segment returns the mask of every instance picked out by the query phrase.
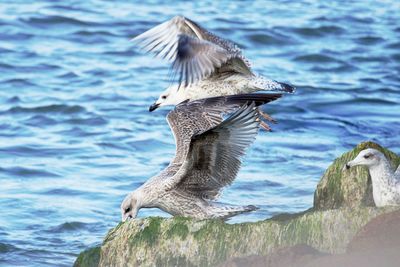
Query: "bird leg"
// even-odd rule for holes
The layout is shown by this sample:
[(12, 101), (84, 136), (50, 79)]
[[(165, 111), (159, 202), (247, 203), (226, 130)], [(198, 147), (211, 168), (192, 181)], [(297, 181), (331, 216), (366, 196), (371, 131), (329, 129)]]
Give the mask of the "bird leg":
[(260, 124), (261, 128), (262, 128), (267, 131), (272, 131), (271, 127), (264, 121), (262, 120), (270, 121), (268, 122), (276, 123), (276, 120), (274, 119), (269, 115), (265, 113), (259, 108), (258, 107), (258, 111), (261, 116), (260, 120)]
[(277, 123), (277, 121), (271, 117), (271, 116), (266, 113), (265, 113), (259, 109), (259, 114), (266, 120), (273, 123)]
[(272, 130), (268, 124), (261, 120), (260, 123), (261, 128), (262, 128), (267, 131), (272, 131)]

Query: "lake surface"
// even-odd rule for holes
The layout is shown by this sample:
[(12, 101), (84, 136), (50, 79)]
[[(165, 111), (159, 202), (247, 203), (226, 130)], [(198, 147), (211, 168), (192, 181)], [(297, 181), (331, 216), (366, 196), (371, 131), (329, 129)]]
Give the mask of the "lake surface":
[[(201, 1), (194, 3), (150, 1), (146, 4), (123, 1), (0, 1), (0, 266), (71, 266), (79, 251), (101, 242), (106, 232), (120, 221), (119, 206), (125, 195), (165, 167), (174, 154), (174, 141), (165, 119), (168, 107), (149, 114), (148, 107), (168, 85), (168, 64), (141, 53), (129, 42), (130, 38), (178, 14), (185, 15), (212, 31), (237, 43), (252, 62), (255, 71), (270, 78), (296, 85), (298, 91), (264, 107), (279, 123), (273, 126), (273, 132), (261, 132), (245, 158), (243, 166), (235, 183), (225, 191), (220, 201), (235, 204), (252, 204), (261, 207), (257, 212), (236, 217), (231, 223), (261, 220), (282, 212), (297, 212), (312, 206), (314, 189), (323, 172), (335, 158), (362, 141), (373, 140), (399, 153), (400, 113), (400, 7), (399, 1), (380, 1), (375, 3), (340, 1), (321, 3), (317, 1), (261, 1), (257, 2)], [(140, 210), (139, 216), (168, 215), (158, 210)]]

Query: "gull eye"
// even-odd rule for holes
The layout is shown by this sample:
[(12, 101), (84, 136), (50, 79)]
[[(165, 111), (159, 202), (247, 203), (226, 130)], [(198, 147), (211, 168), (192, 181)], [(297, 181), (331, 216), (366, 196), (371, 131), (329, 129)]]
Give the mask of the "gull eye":
[(168, 97), (165, 95), (164, 95), (160, 98), (165, 99)]
[(127, 213), (131, 211), (131, 207), (127, 207), (129, 208), (125, 209), (125, 213)]
[(367, 154), (363, 156), (365, 157), (363, 158), (367, 159), (371, 157), (373, 155), (369, 154)]

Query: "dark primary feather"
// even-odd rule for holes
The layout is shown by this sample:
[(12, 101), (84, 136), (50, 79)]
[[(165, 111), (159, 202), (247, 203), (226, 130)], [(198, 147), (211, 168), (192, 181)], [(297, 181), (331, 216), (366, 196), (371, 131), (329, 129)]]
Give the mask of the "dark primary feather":
[(212, 43), (194, 38), (186, 35), (180, 35), (177, 48), (177, 55), (175, 60), (173, 63), (173, 67), (179, 75), (179, 84), (183, 83), (187, 86), (213, 73), (215, 69), (220, 67), (223, 64), (236, 55), (230, 53), (226, 50)]
[(186, 160), (185, 166), (187, 169), (176, 188), (207, 199), (215, 199), (223, 187), (229, 185), (235, 178), (241, 166), (241, 156), (243, 156), (247, 147), (253, 142), (257, 134), (260, 123), (259, 115), (254, 102), (249, 105), (245, 105), (239, 109), (226, 120), (214, 127), (192, 138)]
[(178, 75), (180, 84), (188, 85), (209, 76), (216, 71), (222, 68), (224, 72), (237, 72), (245, 74), (251, 74), (250, 65), (247, 59), (241, 54), (241, 50), (236, 45), (229, 41), (221, 38), (206, 30), (194, 22), (186, 18), (180, 16), (176, 16), (170, 20), (159, 25), (143, 33), (132, 39), (135, 43), (145, 51), (154, 53), (158, 57), (173, 61), (173, 76)]

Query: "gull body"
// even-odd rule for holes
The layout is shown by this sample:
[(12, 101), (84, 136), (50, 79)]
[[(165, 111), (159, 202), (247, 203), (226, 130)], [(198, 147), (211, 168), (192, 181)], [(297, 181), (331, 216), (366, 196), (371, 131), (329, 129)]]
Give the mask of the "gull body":
[(373, 198), (376, 206), (379, 207), (385, 206), (400, 205), (400, 165), (395, 172), (390, 164), (390, 162), (386, 159), (385, 155), (376, 149), (368, 148), (360, 152), (355, 159), (351, 161), (346, 164), (346, 168), (350, 168), (354, 166), (366, 166), (368, 167), (371, 178), (373, 190)]
[(272, 88), (269, 90), (278, 90), (282, 83), (278, 84), (277, 82), (266, 80), (260, 76), (256, 76), (247, 78), (240, 74), (236, 74), (225, 78), (226, 79), (210, 78), (205, 80), (201, 80), (193, 84), (187, 85), (183, 90), (179, 84), (174, 84), (168, 87), (150, 107), (149, 110), (153, 111), (159, 107), (172, 105), (174, 106), (184, 101), (191, 101), (211, 97), (223, 96), (256, 92), (262, 90), (268, 90), (264, 88)]
[[(173, 215), (180, 215), (199, 219), (216, 218), (228, 218), (237, 214), (254, 210), (254, 206), (244, 206), (222, 205), (214, 202), (220, 195), (222, 188), (232, 183), (240, 169), (241, 159), (247, 148), (254, 140), (259, 128), (260, 122), (257, 106), (264, 104), (279, 98), (281, 94), (249, 94), (210, 98), (181, 103), (167, 115), (167, 120), (175, 138), (176, 150), (175, 156), (167, 167), (159, 174), (151, 178), (136, 190), (128, 194), (121, 205), (121, 213), (123, 222), (129, 218), (136, 218), (139, 208), (159, 208)], [(231, 114), (227, 119), (223, 119), (226, 114)]]
[(149, 109), (151, 112), (161, 106), (176, 105), (186, 100), (190, 101), (210, 97), (252, 93), (260, 90), (293, 92), (295, 88), (287, 84), (268, 79), (253, 72), (248, 59), (244, 57), (241, 50), (233, 43), (206, 30), (190, 19), (180, 16), (175, 17), (135, 37), (133, 41), (146, 52), (153, 52), (156, 56), (172, 61), (173, 77), (178, 76), (178, 83), (167, 88)]

